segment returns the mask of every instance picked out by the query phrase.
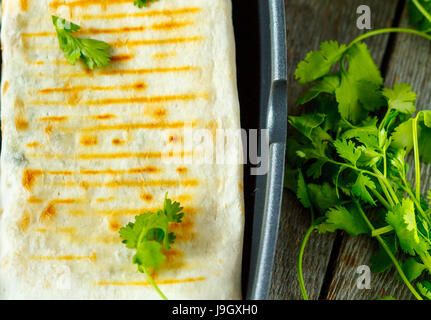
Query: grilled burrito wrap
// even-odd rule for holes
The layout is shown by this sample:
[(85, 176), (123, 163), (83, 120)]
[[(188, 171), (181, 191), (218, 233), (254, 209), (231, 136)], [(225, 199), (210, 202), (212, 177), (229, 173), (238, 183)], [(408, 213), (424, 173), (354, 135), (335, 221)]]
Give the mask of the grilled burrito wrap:
[[(1, 196), (3, 209), (0, 222), (0, 299), (160, 299), (158, 295), (132, 261), (133, 252), (120, 243), (119, 229), (140, 214), (160, 208), (166, 194), (183, 205), (185, 216), (182, 223), (171, 226), (177, 237), (162, 266), (151, 275), (169, 299), (237, 299), (241, 297), (240, 283), (244, 211), (243, 203), (242, 164), (233, 159), (235, 150), (226, 153), (227, 162), (201, 161), (205, 148), (186, 149), (186, 132), (204, 130), (212, 135), (223, 130), (240, 128), (239, 107), (236, 86), (234, 42), (230, 0), (161, 0), (141, 9), (133, 5), (133, 0), (3, 0), (2, 34), (3, 60), (1, 96), (2, 109)], [(50, 16), (55, 15), (82, 26), (76, 37), (102, 40), (110, 44), (112, 57), (109, 66), (91, 71), (81, 61), (73, 66), (64, 58)]]

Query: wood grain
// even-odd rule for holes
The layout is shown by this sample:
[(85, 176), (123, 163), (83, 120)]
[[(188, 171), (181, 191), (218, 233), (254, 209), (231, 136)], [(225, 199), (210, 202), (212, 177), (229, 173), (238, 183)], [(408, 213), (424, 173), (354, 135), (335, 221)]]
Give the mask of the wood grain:
[[(358, 290), (356, 286), (357, 275), (356, 268), (360, 265), (368, 265), (371, 256), (377, 248), (375, 242), (366, 237), (354, 238), (348, 237), (343, 244), (337, 263), (337, 267), (330, 288), (328, 299), (373, 299), (384, 296), (391, 295), (399, 299), (409, 299), (414, 298), (404, 284), (398, 281), (394, 268), (385, 273), (372, 276), (371, 290)], [(417, 36), (397, 35), (393, 51), (389, 60), (385, 86), (392, 87), (395, 82), (404, 82), (413, 85), (414, 91), (418, 93), (417, 109), (430, 109), (431, 93), (431, 71), (429, 67), (429, 60), (431, 56), (431, 46), (430, 42)], [(422, 191), (429, 190), (431, 182), (431, 166), (426, 166), (421, 175)], [(414, 181), (414, 164), (412, 155), (409, 162), (411, 167), (409, 174), (410, 181)], [(407, 8), (405, 8), (402, 15), (401, 26), (408, 26)]]
[[(364, 32), (357, 29), (356, 24), (357, 15), (356, 10), (359, 5), (365, 4), (370, 6), (373, 16), (373, 28), (386, 27), (391, 26), (395, 13), (397, 1), (391, 0), (285, 0), (288, 29), (288, 36), (289, 86), (288, 93), (290, 114), (297, 114), (301, 111), (294, 107), (295, 101), (306, 88), (298, 84), (294, 78), (294, 71), (299, 61), (303, 59), (308, 51), (318, 49), (322, 41), (329, 40), (336, 40), (342, 43), (348, 43)], [(296, 264), (300, 243), (310, 223), (308, 218), (309, 214), (296, 200), (295, 195), (289, 192), (285, 192), (274, 269), (270, 299), (301, 299), (297, 277)], [(335, 236), (330, 234), (322, 236), (313, 235), (308, 243), (304, 260), (304, 277), (310, 299), (318, 299), (320, 294)], [(384, 36), (367, 42), (374, 58), (381, 65), (387, 44), (388, 36)]]

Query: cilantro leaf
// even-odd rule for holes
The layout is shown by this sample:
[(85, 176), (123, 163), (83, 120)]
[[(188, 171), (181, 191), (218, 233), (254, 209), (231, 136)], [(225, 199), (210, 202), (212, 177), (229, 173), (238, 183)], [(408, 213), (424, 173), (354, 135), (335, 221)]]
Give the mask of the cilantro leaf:
[(409, 114), (410, 116), (414, 114), (416, 110), (415, 103), (417, 97), (416, 93), (412, 91), (412, 86), (403, 83), (399, 84), (395, 84), (393, 89), (383, 88), (383, 94), (388, 101), (389, 108), (396, 110), (402, 113)]
[(346, 160), (353, 165), (356, 166), (356, 164), (361, 155), (361, 150), (357, 149), (353, 141), (348, 141), (344, 139), (345, 140), (337, 140), (334, 142), (334, 146), (336, 149), (340, 157)]
[(328, 74), (334, 64), (340, 59), (347, 49), (347, 46), (343, 45), (339, 45), (336, 41), (330, 41), (328, 42), (322, 42), (319, 51), (313, 51), (309, 52), (304, 60), (299, 63), (295, 73), (295, 76), (301, 85), (302, 84), (308, 83), (318, 79)]
[(370, 194), (367, 189), (368, 188), (372, 190), (376, 190), (376, 186), (374, 182), (367, 176), (361, 173), (360, 173), (355, 183), (352, 187), (352, 192), (361, 199), (366, 202), (374, 205), (376, 203), (375, 202)]
[(385, 104), (380, 89), (383, 84), (383, 79), (378, 68), (374, 62), (369, 51), (364, 43), (360, 43), (355, 45), (347, 51), (346, 56), (348, 63), (348, 70), (343, 71), (342, 73), (340, 86), (336, 90), (336, 98), (339, 105), (339, 111), (342, 117), (357, 123), (367, 115), (367, 110), (370, 111), (376, 110)]
[(407, 121), (402, 123), (396, 128), (395, 129), (392, 134), (392, 146), (397, 149), (405, 149), (408, 153), (412, 150), (413, 146), (413, 121), (414, 120), (410, 119)]
[(323, 185), (313, 184), (312, 183), (308, 184), (308, 191), (310, 198), (311, 203), (321, 212), (324, 213), (328, 209), (335, 206), (340, 202), (337, 196), (335, 188), (326, 181)]
[(401, 248), (406, 252), (414, 256), (417, 253), (423, 253), (430, 249), (427, 244), (419, 237), (418, 230), (416, 222), (415, 210), (414, 203), (408, 198), (404, 198), (401, 205), (397, 205), (390, 211), (389, 211), (386, 217), (386, 222), (391, 225), (394, 229), (399, 239)]
[(356, 236), (356, 235), (369, 233), (369, 230), (367, 226), (364, 222), (361, 216), (356, 211), (352, 210), (348, 210), (342, 206), (336, 206), (336, 207), (329, 209), (326, 214), (326, 221), (316, 227), (320, 234), (321, 233), (329, 232), (333, 232), (337, 230), (341, 230), (345, 231), (351, 235)]
[(73, 65), (75, 65), (78, 59), (82, 58), (88, 68), (92, 70), (96, 67), (100, 68), (108, 65), (110, 61), (109, 44), (100, 40), (76, 38), (73, 33), (80, 30), (80, 26), (77, 25), (56, 16), (52, 16), (52, 21), (55, 27), (60, 46), (68, 61)]
[(300, 132), (306, 137), (310, 139), (311, 139), (311, 134), (314, 129), (318, 127), (323, 123), (325, 119), (325, 115), (323, 114), (309, 113), (311, 114), (304, 114), (300, 116), (289, 116), (288, 120), (291, 125)]
[(305, 104), (314, 99), (322, 93), (326, 93), (330, 94), (335, 95), (335, 90), (339, 87), (340, 83), (340, 77), (337, 73), (333, 75), (329, 75), (325, 77), (316, 85), (312, 87), (308, 90), (297, 100), (296, 104), (297, 106)]
[(166, 196), (164, 204), (164, 212), (165, 214), (168, 218), (168, 222), (179, 223), (181, 223), (184, 216), (184, 214), (182, 211), (183, 209), (178, 202), (173, 202), (169, 199), (168, 199), (166, 194)]
[(431, 283), (428, 281), (424, 281), (417, 283), (417, 287), (420, 293), (429, 300), (431, 300)]
[(159, 242), (153, 241), (144, 241), (139, 249), (133, 258), (133, 263), (137, 264), (139, 272), (145, 273), (145, 268), (151, 268), (158, 269), (163, 262), (166, 258), (162, 250), (163, 246)]
[(423, 272), (426, 268), (424, 264), (417, 262), (415, 258), (408, 258), (404, 263), (402, 267), (405, 274), (409, 281), (412, 281), (418, 278)]
[(309, 208), (311, 207), (311, 203), (309, 197), (306, 183), (305, 182), (304, 177), (301, 170), (298, 170), (298, 181), (297, 192), (297, 196), (301, 203), (305, 208)]
[(343, 133), (342, 138), (347, 139), (352, 139), (354, 138), (359, 142), (368, 147), (374, 148), (378, 148), (379, 147), (378, 136), (378, 130), (375, 124), (370, 125), (362, 127), (358, 127), (348, 130)]
[(145, 7), (143, 6), (148, 7), (150, 3), (158, 1), (159, 0), (134, 0), (134, 5), (140, 8)]

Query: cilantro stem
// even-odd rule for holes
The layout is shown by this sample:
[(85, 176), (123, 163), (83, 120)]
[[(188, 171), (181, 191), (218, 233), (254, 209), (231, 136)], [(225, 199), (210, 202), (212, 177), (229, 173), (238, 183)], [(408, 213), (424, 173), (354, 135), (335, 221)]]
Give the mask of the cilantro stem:
[(385, 179), (386, 178), (382, 177), (381, 172), (374, 168), (374, 172), (376, 173), (378, 177), (377, 178), (380, 185), (385, 195), (389, 202), (390, 206), (391, 207), (395, 206), (395, 204), (394, 200), (388, 190), (387, 184), (385, 183)]
[(360, 36), (353, 40), (349, 46), (348, 45), (349, 48), (355, 44), (367, 38), (369, 38), (373, 36), (378, 35), (389, 33), (405, 33), (417, 35), (421, 37), (425, 38), (431, 41), (431, 35), (429, 35), (423, 32), (414, 29), (406, 28), (381, 28), (383, 29), (379, 29), (369, 32), (368, 32)]
[(410, 189), (411, 188), (402, 187), (403, 189), (410, 197), (414, 202), (416, 207), (422, 216), (428, 223), (429, 224), (431, 224), (431, 221), (429, 217), (425, 212), (421, 206), (419, 201), (416, 199), (414, 195)]
[(418, 125), (418, 121), (420, 113), (413, 120), (412, 126), (413, 128), (413, 146), (414, 150), (415, 166), (415, 178), (416, 194), (416, 198), (419, 202), (420, 200), (420, 183), (421, 185), (420, 178), (420, 160), (419, 156), (418, 135), (418, 131), (417, 129)]
[(391, 225), (387, 225), (387, 226), (377, 229), (373, 230), (372, 233), (372, 237), (376, 237), (376, 236), (385, 234), (386, 233), (390, 232), (394, 230), (392, 226)]
[(335, 165), (344, 166), (364, 174), (368, 174), (378, 179), (382, 177), (383, 177), (381, 173), (379, 174), (366, 170), (361, 169), (355, 166), (333, 160), (328, 158), (325, 158), (321, 160), (323, 160), (327, 162), (335, 164)]
[[(416, 290), (407, 278), (403, 270), (398, 261), (386, 243), (380, 235), (377, 235), (376, 238), (387, 254), (390, 258), (398, 272), (401, 278), (412, 293), (418, 300), (424, 300), (421, 296)], [(368, 226), (372, 232), (376, 231), (375, 230), (375, 229), (363, 210), (360, 204), (356, 199), (355, 202), (361, 215)]]
[(425, 8), (416, 0), (412, 0), (412, 2), (416, 7), (429, 22), (431, 22), (431, 16)]
[(379, 192), (374, 189), (370, 189), (371, 191), (374, 195), (381, 203), (387, 210), (391, 210), (391, 206), (390, 205)]
[(389, 202), (391, 207), (395, 206), (395, 203), (394, 203), (392, 198), (388, 191), (388, 190), (385, 184), (382, 180), (383, 179), (378, 178), (379, 184), (381, 185), (382, 189), (385, 194), (385, 195)]
[[(381, 185), (383, 190), (388, 198), (389, 201), (392, 205), (393, 206), (400, 203), (398, 198), (392, 187), (389, 182), (386, 178), (382, 176), (381, 172), (375, 168), (374, 167), (374, 171), (379, 177), (379, 182)], [(390, 193), (390, 196), (387, 196), (389, 195), (385, 193), (388, 192)], [(392, 196), (392, 200), (390, 200), (391, 198)], [(386, 188), (386, 192), (385, 190)]]
[(151, 276), (147, 268), (144, 267), (146, 266), (142, 266), (142, 267), (144, 270), (144, 272), (148, 280), (155, 289), (159, 294), (162, 298), (164, 300), (168, 300), (168, 299), (159, 288), (154, 280)]
[(316, 226), (312, 224), (308, 229), (301, 243), (301, 245), (298, 257), (297, 265), (299, 266), (297, 267), (298, 273), (298, 278), (301, 294), (304, 300), (309, 300), (309, 298), (306, 290), (304, 281), (303, 276), (303, 271), (302, 267), (303, 261), (303, 257), (305, 250), (306, 245), (312, 233), (315, 230)]
[[(162, 298), (164, 300), (168, 300), (167, 298), (159, 288), (154, 280), (151, 276), (147, 268), (142, 264), (141, 266), (147, 278), (150, 283), (159, 294)], [(144, 232), (144, 228), (140, 233), (137, 244), (137, 250), (139, 251), (140, 248), (145, 235), (146, 235)]]

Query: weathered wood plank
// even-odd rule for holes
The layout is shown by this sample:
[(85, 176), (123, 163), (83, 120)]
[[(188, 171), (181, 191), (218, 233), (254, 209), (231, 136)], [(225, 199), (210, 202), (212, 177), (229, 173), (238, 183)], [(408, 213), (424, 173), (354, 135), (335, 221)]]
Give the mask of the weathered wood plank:
[[(376, 242), (366, 237), (354, 238), (348, 237), (342, 247), (328, 297), (330, 299), (374, 299), (378, 297), (390, 295), (400, 299), (409, 299), (413, 298), (407, 287), (398, 280), (394, 268), (384, 274), (373, 275), (370, 290), (359, 290), (356, 286), (357, 275), (355, 271), (359, 265), (368, 265), (370, 258), (377, 248)], [(429, 60), (431, 56), (431, 45), (429, 41), (415, 36), (399, 35), (396, 40), (394, 50), (391, 56), (388, 67), (388, 73), (386, 77), (386, 86), (392, 86), (396, 82), (405, 82), (412, 85), (418, 94), (418, 109), (430, 109), (431, 93), (431, 71), (429, 67)], [(427, 166), (423, 171), (421, 180), (423, 191), (429, 190), (431, 182), (431, 167)], [(413, 182), (414, 166), (411, 156), (410, 163), (410, 180)], [(407, 26), (407, 11), (405, 7), (402, 19), (402, 26)]]
[[(327, 40), (336, 40), (342, 43), (348, 43), (363, 32), (357, 29), (356, 24), (357, 15), (356, 10), (359, 5), (368, 4), (374, 14), (373, 27), (390, 26), (394, 18), (396, 1), (388, 0), (286, 0), (286, 11), (288, 27), (289, 88), (288, 93), (290, 113), (295, 114), (299, 112), (294, 106), (295, 101), (305, 88), (297, 83), (294, 79), (294, 71), (299, 61), (303, 59), (310, 50), (318, 49), (321, 42)], [(293, 194), (285, 192), (274, 270), (270, 299), (301, 299), (296, 271), (296, 262), (300, 243), (309, 225), (308, 214), (295, 199)], [(334, 240), (334, 235), (317, 236), (313, 235), (308, 244), (304, 261), (304, 276), (310, 299), (317, 299), (319, 296)], [(374, 39), (369, 42), (374, 58), (381, 64), (388, 38), (384, 36), (378, 39)]]

